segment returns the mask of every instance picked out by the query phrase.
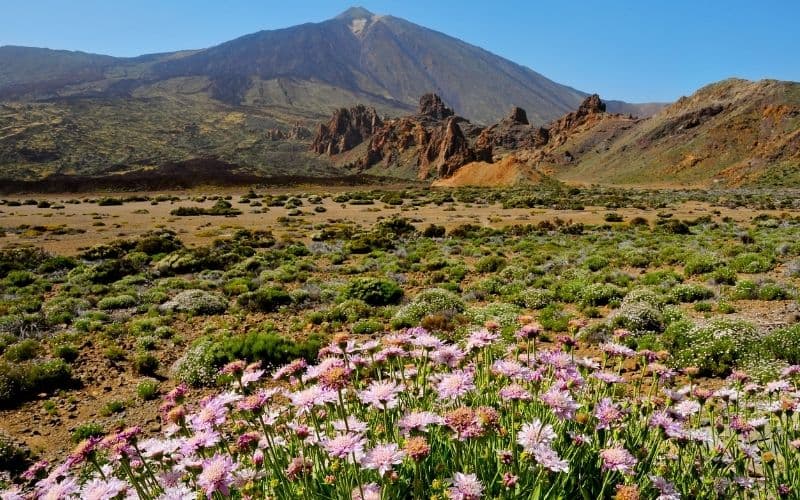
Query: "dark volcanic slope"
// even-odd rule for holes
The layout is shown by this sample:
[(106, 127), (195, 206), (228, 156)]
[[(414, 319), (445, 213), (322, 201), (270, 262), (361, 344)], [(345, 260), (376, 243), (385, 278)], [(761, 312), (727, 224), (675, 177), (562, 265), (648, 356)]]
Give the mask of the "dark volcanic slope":
[[(420, 95), (434, 91), (451, 104), (457, 113), (477, 122), (489, 123), (501, 118), (511, 106), (525, 107), (533, 123), (544, 123), (574, 109), (587, 94), (554, 82), (531, 70), (457, 39), (392, 16), (378, 16), (360, 8), (352, 8), (332, 20), (251, 34), (204, 50), (121, 58), (74, 52), (18, 47), (0, 47), (0, 99), (33, 99), (72, 95), (99, 97), (117, 97), (149, 91), (154, 85), (169, 86), (177, 79), (203, 79), (210, 97), (229, 105), (275, 105), (326, 114), (335, 108), (365, 102), (399, 113), (412, 110)], [(647, 112), (651, 109), (620, 103), (629, 110)]]

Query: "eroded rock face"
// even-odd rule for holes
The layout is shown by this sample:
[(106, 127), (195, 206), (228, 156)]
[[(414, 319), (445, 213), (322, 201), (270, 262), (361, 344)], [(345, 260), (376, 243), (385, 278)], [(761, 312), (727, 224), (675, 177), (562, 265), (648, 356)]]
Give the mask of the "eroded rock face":
[(522, 148), (530, 149), (540, 147), (547, 143), (549, 138), (548, 130), (542, 127), (531, 126), (528, 121), (526, 112), (522, 108), (514, 107), (506, 118), (482, 131), (475, 144), (476, 153), (480, 160), (491, 162), (495, 153), (501, 154)]
[(347, 151), (368, 139), (384, 123), (374, 108), (361, 105), (357, 105), (349, 109), (343, 108), (335, 111), (330, 121), (325, 124), (320, 124), (315, 138), (312, 144), (312, 150), (319, 154), (333, 155)]
[(436, 120), (443, 120), (454, 115), (454, 111), (446, 106), (438, 95), (431, 93), (424, 95), (420, 98), (418, 116), (423, 117), (427, 117)]

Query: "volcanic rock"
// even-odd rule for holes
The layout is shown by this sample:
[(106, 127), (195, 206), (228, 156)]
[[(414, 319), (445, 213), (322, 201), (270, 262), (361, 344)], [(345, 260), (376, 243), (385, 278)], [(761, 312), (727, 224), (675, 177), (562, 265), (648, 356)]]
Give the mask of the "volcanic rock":
[(349, 150), (368, 139), (383, 123), (377, 112), (374, 108), (361, 105), (357, 105), (349, 109), (345, 108), (338, 109), (327, 124), (320, 124), (311, 148), (317, 153), (331, 155), (341, 153)]

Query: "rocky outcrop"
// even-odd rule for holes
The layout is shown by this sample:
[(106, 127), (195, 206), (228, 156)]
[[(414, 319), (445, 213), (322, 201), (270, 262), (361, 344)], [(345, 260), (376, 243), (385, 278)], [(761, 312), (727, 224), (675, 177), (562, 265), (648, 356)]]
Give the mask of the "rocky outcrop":
[(375, 108), (357, 105), (349, 109), (343, 108), (335, 111), (329, 122), (325, 124), (320, 124), (312, 145), (312, 150), (319, 154), (333, 155), (348, 151), (371, 137), (376, 130), (384, 124)]
[(491, 162), (495, 154), (500, 155), (522, 148), (528, 149), (541, 147), (549, 141), (549, 133), (546, 128), (529, 125), (525, 110), (515, 106), (509, 115), (498, 123), (483, 130), (477, 139), (475, 145), (476, 155), (483, 161)]
[(291, 129), (287, 131), (282, 129), (274, 128), (268, 129), (264, 132), (267, 139), (272, 141), (293, 140), (297, 140), (301, 141), (310, 139), (312, 136), (312, 131), (296, 122)]
[(431, 93), (424, 95), (420, 98), (418, 116), (430, 118), (434, 120), (443, 120), (454, 115), (454, 111), (446, 106), (438, 95)]

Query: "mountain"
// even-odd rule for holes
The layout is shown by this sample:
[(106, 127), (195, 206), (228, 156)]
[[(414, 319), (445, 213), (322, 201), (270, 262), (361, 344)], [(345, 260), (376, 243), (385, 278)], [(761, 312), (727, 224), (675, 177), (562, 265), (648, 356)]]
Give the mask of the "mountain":
[[(359, 102), (374, 105), (394, 114), (412, 109), (420, 95), (433, 91), (442, 97), (459, 114), (480, 123), (496, 122), (512, 104), (527, 109), (533, 122), (544, 123), (575, 108), (587, 94), (554, 82), (531, 70), (457, 39), (392, 16), (377, 15), (357, 6), (325, 22), (304, 24), (284, 29), (256, 32), (207, 49), (121, 58), (76, 52), (20, 47), (0, 47), (0, 100), (35, 100), (69, 96), (116, 97), (148, 94), (155, 87), (172, 88), (188, 80), (204, 83), (195, 90), (227, 105), (280, 106), (304, 112), (327, 113), (334, 108)], [(652, 105), (641, 106), (618, 102), (617, 107), (639, 115), (652, 111)]]
[[(551, 157), (539, 163), (539, 167), (552, 172), (564, 181), (675, 186), (736, 186), (753, 185), (797, 187), (800, 183), (800, 83), (770, 80), (754, 81), (730, 79), (709, 85), (665, 108), (646, 120), (639, 120), (608, 136), (613, 127), (606, 122), (575, 136), (558, 148)], [(552, 160), (568, 151), (574, 156), (573, 162), (559, 163)], [(582, 146), (590, 140), (594, 143), (591, 147)]]

